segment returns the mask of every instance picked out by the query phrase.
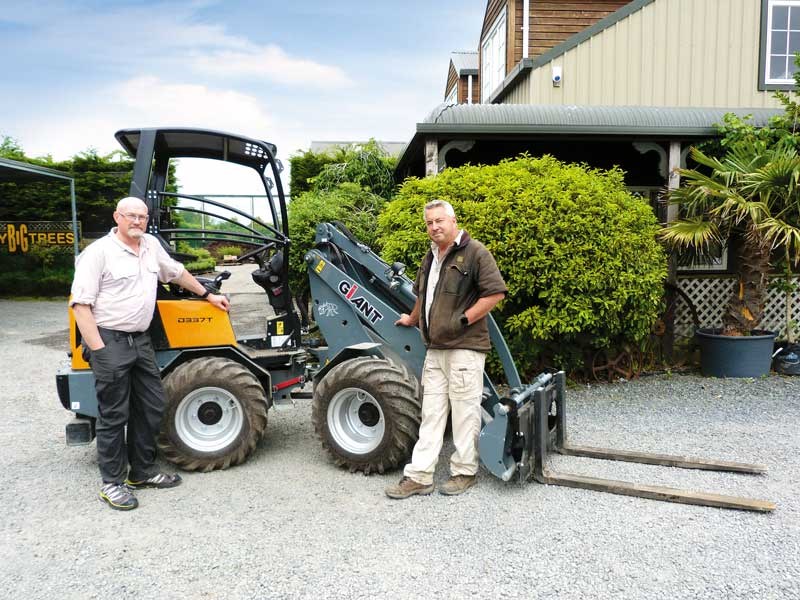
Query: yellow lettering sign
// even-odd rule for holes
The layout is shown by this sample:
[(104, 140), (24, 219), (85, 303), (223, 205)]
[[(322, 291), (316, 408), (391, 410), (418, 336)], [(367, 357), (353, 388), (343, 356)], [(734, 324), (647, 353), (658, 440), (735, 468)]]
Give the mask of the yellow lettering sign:
[(73, 246), (76, 238), (70, 222), (43, 221), (41, 222), (0, 222), (0, 244), (6, 247), (9, 253), (27, 253), (34, 244), (45, 246)]

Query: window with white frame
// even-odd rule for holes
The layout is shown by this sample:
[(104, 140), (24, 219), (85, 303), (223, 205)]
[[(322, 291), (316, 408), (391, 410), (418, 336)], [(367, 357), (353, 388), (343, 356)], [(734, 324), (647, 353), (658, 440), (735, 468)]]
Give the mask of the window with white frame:
[(458, 79), (452, 89), (445, 100), (445, 104), (458, 104)]
[(794, 54), (800, 51), (800, 0), (763, 0), (765, 13), (762, 25), (762, 83), (766, 86), (790, 86), (794, 84), (793, 76), (797, 68), (794, 63)]
[(481, 45), (481, 73), (482, 99), (488, 99), (491, 94), (504, 80), (506, 69), (506, 9), (504, 9), (489, 30)]

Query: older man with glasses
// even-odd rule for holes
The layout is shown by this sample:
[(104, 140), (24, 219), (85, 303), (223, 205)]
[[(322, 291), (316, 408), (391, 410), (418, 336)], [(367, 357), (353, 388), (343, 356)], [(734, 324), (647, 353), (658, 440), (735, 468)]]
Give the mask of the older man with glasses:
[(181, 476), (156, 472), (156, 437), (161, 423), (165, 402), (159, 371), (150, 338), (147, 332), (154, 313), (158, 281), (176, 283), (226, 312), (230, 307), (225, 295), (212, 294), (178, 262), (172, 259), (156, 237), (145, 233), (148, 219), (147, 205), (140, 198), (126, 197), (119, 201), (113, 216), (116, 225), (107, 235), (88, 246), (77, 258), (70, 302), (82, 338), (83, 352), (94, 373), (99, 415), (96, 426), (98, 461), (103, 484), (98, 497), (116, 510), (130, 510), (139, 506), (133, 490), (141, 487), (170, 488), (181, 484)]

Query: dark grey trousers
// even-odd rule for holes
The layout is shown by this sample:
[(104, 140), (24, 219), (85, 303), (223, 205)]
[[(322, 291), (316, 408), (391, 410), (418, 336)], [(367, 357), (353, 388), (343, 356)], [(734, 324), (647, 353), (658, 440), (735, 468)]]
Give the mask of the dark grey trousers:
[(130, 477), (136, 481), (155, 475), (156, 439), (162, 420), (165, 404), (164, 394), (152, 344), (148, 333), (130, 334), (100, 328), (100, 334), (105, 344), (104, 348), (87, 354), (95, 377), (99, 414), (96, 426), (96, 435), (99, 469), (104, 483), (121, 483), (125, 481), (130, 464)]

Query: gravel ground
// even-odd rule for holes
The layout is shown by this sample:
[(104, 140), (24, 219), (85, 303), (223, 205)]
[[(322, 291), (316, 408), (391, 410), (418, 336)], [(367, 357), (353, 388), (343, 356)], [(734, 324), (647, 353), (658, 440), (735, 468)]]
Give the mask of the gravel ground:
[[(140, 490), (140, 508), (130, 513), (113, 512), (96, 498), (99, 482), (94, 447), (65, 447), (64, 426), (71, 415), (58, 402), (53, 375), (65, 356), (66, 317), (65, 302), (0, 300), (3, 375), (0, 386), (5, 408), (0, 428), (4, 449), (0, 458), (0, 591), (7, 598), (464, 598), (800, 598), (800, 463), (800, 378), (769, 377), (758, 380), (716, 380), (687, 375), (655, 376), (628, 383), (576, 387), (567, 391), (570, 438), (577, 443), (763, 463), (770, 470), (763, 476), (723, 474), (565, 457), (554, 458), (551, 465), (564, 471), (767, 499), (778, 503), (775, 513), (761, 514), (673, 504), (539, 484), (504, 484), (482, 471), (479, 485), (461, 497), (432, 496), (392, 502), (382, 492), (399, 474), (366, 477), (335, 469), (312, 434), (309, 402), (271, 413), (266, 437), (246, 465), (207, 474), (184, 473), (184, 485), (173, 490)], [(445, 460), (436, 473), (437, 484), (447, 478)], [(232, 295), (243, 316), (246, 296)]]

